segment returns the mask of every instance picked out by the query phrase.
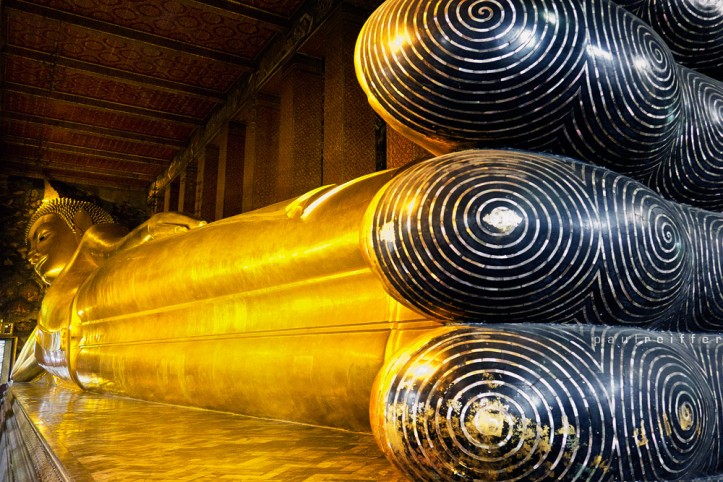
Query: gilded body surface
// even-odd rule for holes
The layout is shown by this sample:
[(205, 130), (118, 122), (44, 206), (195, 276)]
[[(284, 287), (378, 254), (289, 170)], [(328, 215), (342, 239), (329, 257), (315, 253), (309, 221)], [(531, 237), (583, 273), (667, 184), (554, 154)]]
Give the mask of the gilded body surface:
[[(385, 358), (409, 337), (438, 324), (404, 307), (389, 296), (365, 260), (361, 238), (364, 214), (376, 193), (396, 172), (390, 171), (361, 178), (342, 186), (327, 186), (291, 201), (206, 225), (167, 213), (128, 234), (113, 232), (115, 224), (95, 224), (74, 234), (57, 218), (52, 233), (59, 249), (41, 257), (44, 241), (34, 241), (37, 232), (45, 232), (45, 220), (37, 221), (29, 232), (37, 269), (51, 281), (39, 322), (36, 355), (41, 366), (52, 375), (87, 389), (151, 400), (365, 431), (369, 430), (368, 401), (374, 379)], [(45, 270), (53, 256), (66, 263), (52, 278)], [(66, 259), (60, 256), (70, 247), (78, 250)]]

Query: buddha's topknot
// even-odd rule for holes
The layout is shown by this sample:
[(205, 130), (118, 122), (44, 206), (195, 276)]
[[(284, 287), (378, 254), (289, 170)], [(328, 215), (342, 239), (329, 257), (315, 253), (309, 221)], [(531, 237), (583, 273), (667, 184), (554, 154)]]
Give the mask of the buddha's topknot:
[(75, 232), (74, 217), (81, 209), (89, 215), (94, 224), (107, 223), (111, 223), (115, 222), (112, 216), (99, 206), (90, 202), (77, 200), (69, 198), (56, 198), (48, 201), (44, 201), (31, 218), (26, 228), (25, 237), (29, 234), (30, 229), (37, 220), (43, 216), (53, 213), (59, 214), (68, 225), (73, 232)]

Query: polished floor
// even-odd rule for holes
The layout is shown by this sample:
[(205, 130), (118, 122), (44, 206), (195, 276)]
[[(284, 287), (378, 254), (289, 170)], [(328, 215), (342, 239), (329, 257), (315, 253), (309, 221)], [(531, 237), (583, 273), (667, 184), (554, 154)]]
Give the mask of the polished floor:
[(15, 384), (12, 388), (14, 397), (73, 481), (196, 481), (208, 480), (275, 481), (371, 481), (400, 482), (406, 480), (382, 455), (371, 435), (145, 402), (123, 398), (71, 391), (60, 388), (27, 384)]

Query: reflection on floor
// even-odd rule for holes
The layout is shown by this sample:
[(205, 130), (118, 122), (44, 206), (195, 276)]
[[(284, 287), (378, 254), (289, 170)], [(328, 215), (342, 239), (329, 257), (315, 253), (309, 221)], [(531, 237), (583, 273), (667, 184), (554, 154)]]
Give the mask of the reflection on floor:
[(15, 407), (20, 407), (71, 479), (75, 481), (122, 481), (155, 480), (182, 481), (220, 480), (309, 481), (401, 481), (406, 480), (383, 456), (370, 435), (166, 405), (29, 384), (16, 384), (11, 388)]

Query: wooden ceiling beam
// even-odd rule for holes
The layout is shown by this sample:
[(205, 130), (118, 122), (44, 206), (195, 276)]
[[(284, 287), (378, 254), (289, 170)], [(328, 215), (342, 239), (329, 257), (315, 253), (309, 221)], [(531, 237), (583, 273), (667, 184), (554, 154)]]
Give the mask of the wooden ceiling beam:
[(181, 148), (186, 145), (185, 141), (165, 138), (132, 132), (96, 126), (35, 115), (5, 111), (3, 111), (3, 117), (10, 120), (40, 124), (46, 126), (50, 126), (102, 136), (102, 137), (134, 141), (176, 148)]
[(225, 99), (224, 93), (214, 90), (184, 83), (161, 79), (148, 75), (140, 74), (65, 57), (57, 57), (52, 54), (13, 45), (7, 45), (5, 51), (9, 54), (27, 58), (37, 61), (80, 70), (91, 73), (115, 78), (146, 86), (199, 96), (216, 101), (221, 101)]
[(150, 119), (167, 121), (185, 125), (196, 126), (203, 125), (203, 119), (177, 114), (138, 107), (130, 105), (116, 103), (94, 98), (87, 97), (55, 91), (49, 91), (41, 88), (9, 82), (4, 83), (4, 90), (10, 92), (14, 92), (58, 100), (81, 106), (85, 106), (115, 112), (137, 116), (145, 117)]
[(79, 15), (20, 0), (6, 0), (4, 5), (8, 8), (30, 13), (68, 24), (80, 26), (103, 33), (126, 38), (132, 40), (218, 61), (230, 63), (252, 69), (257, 66), (252, 59), (226, 52), (219, 51), (157, 35), (137, 30)]
[(93, 186), (107, 188), (121, 189), (127, 191), (143, 192), (147, 191), (147, 181), (143, 179), (124, 178), (120, 179), (115, 175), (108, 176), (92, 175), (82, 175), (82, 173), (75, 175), (62, 172), (53, 172), (52, 169), (45, 171), (41, 169), (30, 169), (27, 165), (19, 164), (10, 164), (3, 167), (3, 175), (42, 179), (47, 178), (71, 184)]
[(14, 158), (6, 162), (3, 166), (25, 166), (26, 169), (47, 173), (51, 171), (62, 172), (69, 176), (83, 177), (85, 174), (109, 177), (148, 182), (152, 181), (153, 176), (145, 173), (140, 173), (129, 171), (120, 171), (116, 169), (91, 168), (68, 163), (62, 163), (55, 161), (51, 164), (41, 165), (36, 164), (34, 159)]
[(149, 182), (150, 175), (146, 173), (139, 173), (127, 171), (120, 171), (116, 169), (90, 168), (86, 166), (79, 166), (74, 164), (53, 162), (52, 164), (38, 164), (37, 159), (14, 158), (5, 161), (3, 164), (3, 171), (6, 168), (19, 170), (24, 169), (28, 172), (49, 176), (50, 172), (62, 173), (66, 176), (79, 178), (90, 177), (94, 177), (117, 178), (129, 181)]
[(253, 7), (242, 3), (238, 1), (228, 0), (197, 0), (197, 3), (203, 4), (225, 12), (230, 12), (236, 14), (271, 25), (279, 29), (289, 29), (292, 24), (290, 20), (283, 16), (264, 10)]
[(4, 137), (0, 139), (0, 145), (4, 144), (10, 146), (26, 147), (32, 149), (61, 153), (67, 155), (75, 155), (79, 157), (88, 157), (96, 159), (103, 162), (121, 162), (133, 165), (144, 166), (167, 166), (168, 161), (160, 159), (143, 157), (129, 154), (98, 150), (90, 148), (43, 141), (36, 139)]

